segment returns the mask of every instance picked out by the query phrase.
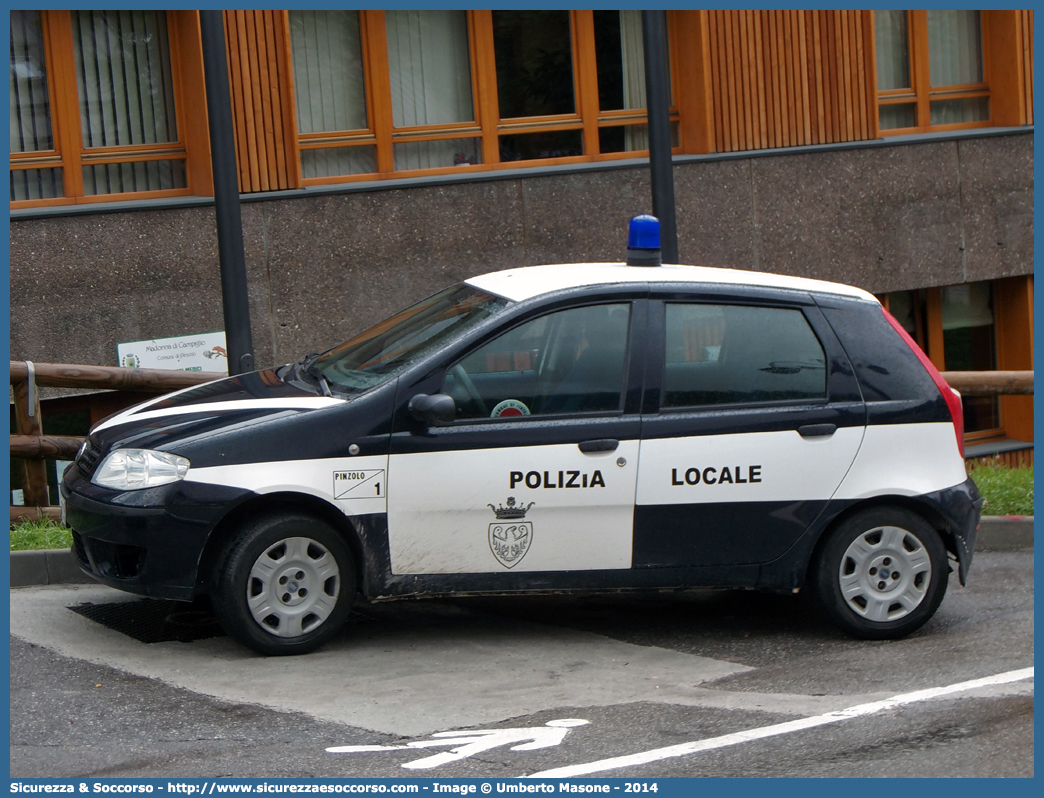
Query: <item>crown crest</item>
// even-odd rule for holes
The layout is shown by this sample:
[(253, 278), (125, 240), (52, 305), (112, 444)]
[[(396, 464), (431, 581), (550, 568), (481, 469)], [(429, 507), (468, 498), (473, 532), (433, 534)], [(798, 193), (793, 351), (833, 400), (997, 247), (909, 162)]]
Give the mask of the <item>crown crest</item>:
[(502, 505), (498, 508), (491, 504), (486, 505), (492, 509), (498, 519), (505, 520), (515, 520), (524, 518), (529, 508), (533, 506), (536, 502), (531, 502), (527, 505), (516, 505), (516, 501), (514, 497), (508, 497), (506, 503), (506, 507)]

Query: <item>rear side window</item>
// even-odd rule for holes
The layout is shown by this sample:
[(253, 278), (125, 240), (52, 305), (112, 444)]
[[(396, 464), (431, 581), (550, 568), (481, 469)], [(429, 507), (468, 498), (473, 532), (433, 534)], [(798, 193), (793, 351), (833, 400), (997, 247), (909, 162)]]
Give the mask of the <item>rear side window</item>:
[(867, 302), (853, 302), (842, 308), (823, 306), (822, 310), (838, 337), (856, 371), (863, 393), (865, 401), (910, 400), (934, 397), (938, 394), (931, 377), (896, 331), (891, 327), (878, 305)]
[(826, 398), (826, 369), (823, 349), (800, 310), (786, 308), (686, 303), (668, 303), (666, 308), (664, 397), (660, 406), (670, 408), (713, 405), (821, 399)]

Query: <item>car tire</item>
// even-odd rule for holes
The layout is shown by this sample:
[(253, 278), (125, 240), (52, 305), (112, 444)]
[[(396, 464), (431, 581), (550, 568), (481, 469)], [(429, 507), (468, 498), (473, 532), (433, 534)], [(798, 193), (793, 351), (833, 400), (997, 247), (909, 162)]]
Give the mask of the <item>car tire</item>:
[(879, 507), (862, 511), (844, 520), (829, 534), (816, 559), (813, 575), (813, 586), (821, 607), (829, 618), (853, 636), (865, 639), (899, 639), (920, 628), (935, 613), (945, 594), (950, 570), (945, 548), (938, 532), (919, 515), (899, 507)]
[(320, 519), (300, 513), (282, 513), (247, 524), (232, 543), (211, 592), (214, 611), (227, 634), (256, 652), (266, 655), (291, 655), (307, 653), (319, 647), (337, 633), (347, 619), (356, 590), (355, 564), (350, 549), (337, 531)]

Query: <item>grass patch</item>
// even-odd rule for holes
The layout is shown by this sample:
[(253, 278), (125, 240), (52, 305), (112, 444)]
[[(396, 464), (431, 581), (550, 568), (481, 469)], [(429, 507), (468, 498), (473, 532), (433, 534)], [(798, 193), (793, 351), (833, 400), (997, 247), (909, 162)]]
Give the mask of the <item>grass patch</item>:
[(10, 530), (11, 551), (41, 550), (50, 549), (69, 549), (72, 544), (72, 535), (69, 529), (54, 521), (45, 519), (38, 521), (27, 520), (13, 523)]
[(969, 464), (968, 472), (986, 500), (983, 510), (983, 515), (1034, 515), (1034, 471), (1033, 466), (1014, 468), (997, 465)]

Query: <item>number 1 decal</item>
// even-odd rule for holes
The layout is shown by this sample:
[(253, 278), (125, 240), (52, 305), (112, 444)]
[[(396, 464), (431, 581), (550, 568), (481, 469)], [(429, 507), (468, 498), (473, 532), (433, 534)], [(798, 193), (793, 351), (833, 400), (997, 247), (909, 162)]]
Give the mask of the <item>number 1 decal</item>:
[[(367, 469), (363, 470), (333, 471), (333, 499), (359, 499), (373, 497), (383, 497), (382, 486), (385, 473), (385, 469)], [(368, 493), (371, 488), (375, 490), (375, 494)]]

